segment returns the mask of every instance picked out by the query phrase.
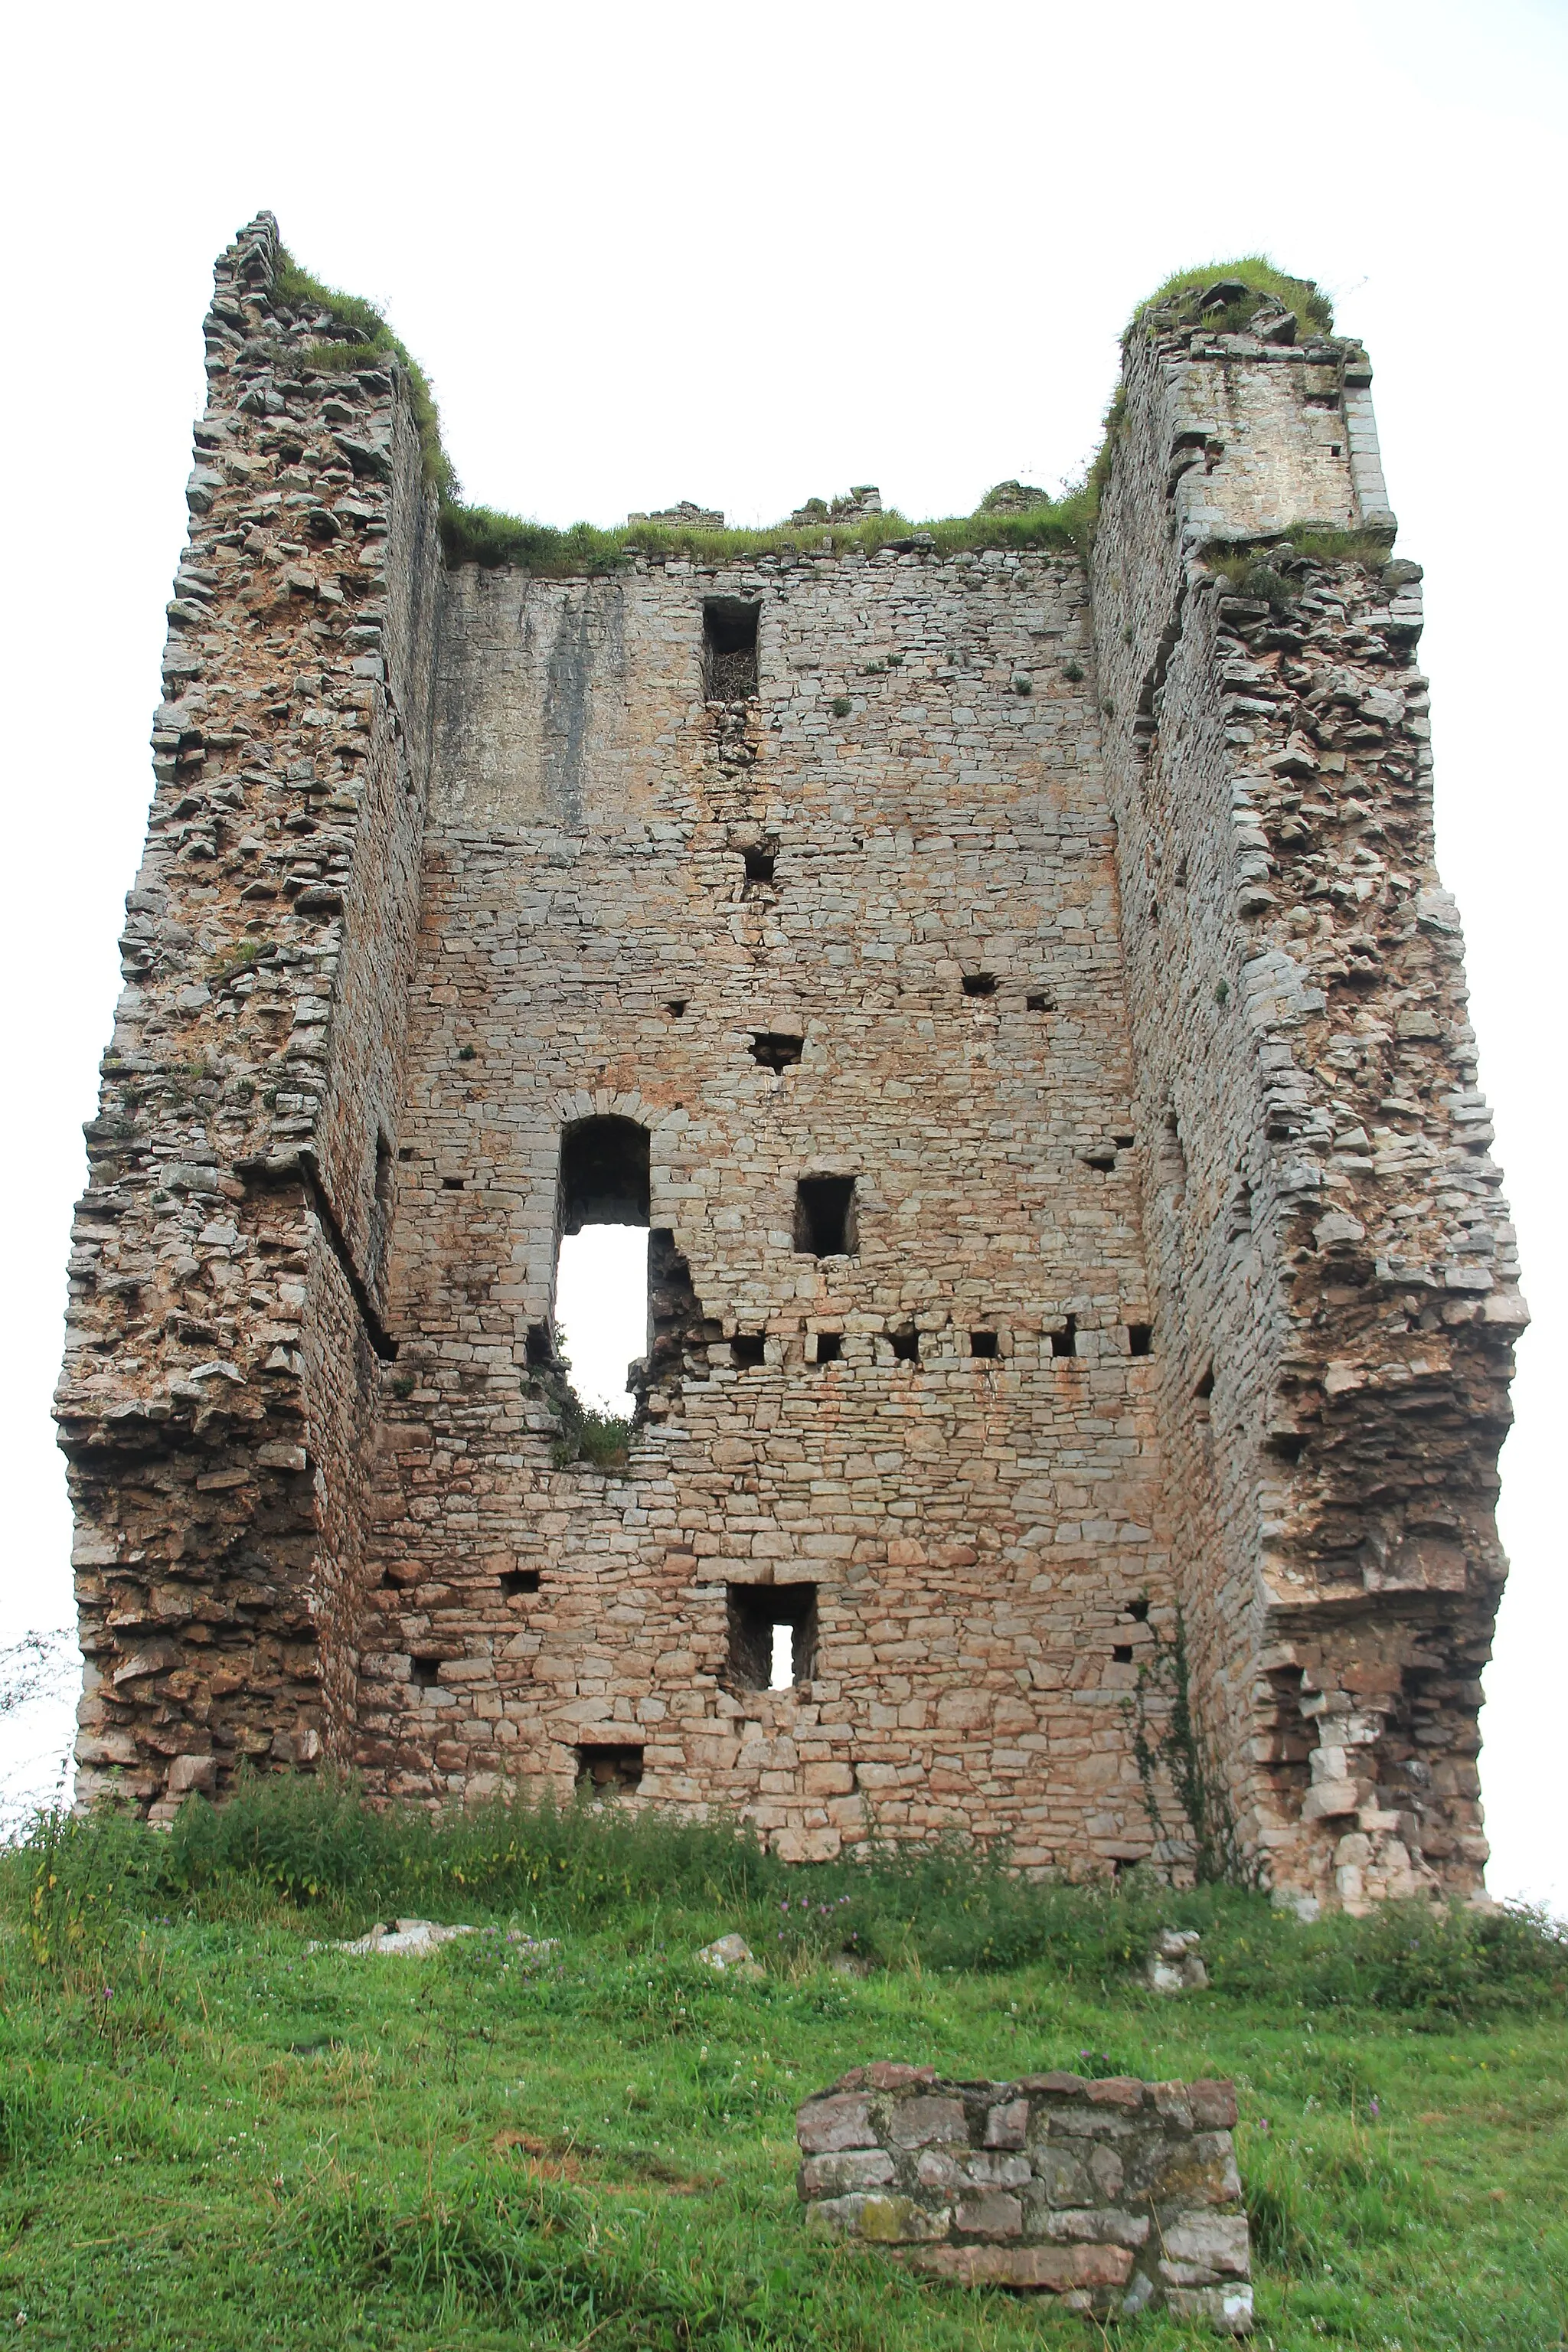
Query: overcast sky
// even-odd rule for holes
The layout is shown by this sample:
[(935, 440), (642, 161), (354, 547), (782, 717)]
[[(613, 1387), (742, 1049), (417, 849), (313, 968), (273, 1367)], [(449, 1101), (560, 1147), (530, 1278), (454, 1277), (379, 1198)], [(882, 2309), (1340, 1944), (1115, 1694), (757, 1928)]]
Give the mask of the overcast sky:
[(49, 1422), (70, 1208), (118, 980), (114, 944), (151, 789), (147, 737), (202, 381), (200, 329), (215, 253), (264, 205), (314, 273), (378, 300), (436, 381), (449, 448), (469, 496), (560, 524), (695, 498), (749, 522), (868, 480), (912, 516), (969, 510), (997, 478), (1070, 479), (1093, 450), (1128, 310), (1174, 267), (1260, 249), (1332, 291), (1342, 327), (1366, 337), (1401, 551), (1426, 565), (1441, 867), (1466, 915), (1474, 1013), (1537, 1324), (1523, 1342), (1500, 1516), (1514, 1562), (1482, 1724), (1494, 1890), (1568, 1898), (1563, 1506), (1553, 1468), (1568, 1423), (1563, 1129), (1563, 752), (1546, 719), (1562, 666), (1563, 110), (1568, 11), (1523, 0), (1349, 0), (1331, 12), (1268, 5), (888, 5), (515, 6), (176, 5), (19, 13), (8, 35), (6, 368), (8, 883), (0, 949), (8, 1136), (0, 1164), (8, 1314), (0, 1366), (6, 1480), (0, 1632), (68, 1615), (68, 1517)]

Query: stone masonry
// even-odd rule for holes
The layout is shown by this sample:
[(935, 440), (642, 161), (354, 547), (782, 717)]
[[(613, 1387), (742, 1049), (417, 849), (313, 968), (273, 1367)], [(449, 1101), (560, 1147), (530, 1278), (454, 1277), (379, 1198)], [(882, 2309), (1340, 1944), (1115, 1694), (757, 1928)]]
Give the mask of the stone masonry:
[[(942, 555), (925, 533), (881, 549), (696, 560), (633, 554), (607, 578), (444, 567), (406, 383), (395, 362), (327, 365), (341, 328), (277, 291), (277, 225), (261, 215), (218, 261), (191, 509), (153, 738), (156, 789), (76, 1236), (59, 1426), (70, 1465), (85, 1671), (78, 1784), (167, 1816), (188, 1790), (222, 1791), (239, 1765), (354, 1764), (375, 1792), (431, 1801), (593, 1786), (639, 1802), (735, 1810), (789, 1857), (827, 1855), (867, 1833), (1005, 1835), (1026, 1867), (1189, 1871), (1207, 1850), (1301, 1902), (1480, 1890), (1475, 1709), (1502, 1566), (1491, 1517), (1519, 1293), (1464, 1007), (1458, 918), (1434, 871), (1417, 566), (1294, 555), (1288, 527), (1390, 529), (1360, 347), (1154, 316), (1128, 338), (1124, 404), (1091, 562), (1029, 547)], [(649, 1227), (649, 1339), (625, 1468), (567, 1460), (552, 1310), (561, 1234), (598, 1220)], [(1168, 1734), (1178, 1631), (1208, 1796), (1204, 1833), (1176, 1805)], [(1266, 540), (1289, 593), (1237, 594), (1215, 549)], [(771, 1691), (757, 1662), (784, 1626), (795, 1683)]]
[(1069, 2308), (1123, 2316), (1155, 2307), (1236, 2336), (1251, 2331), (1250, 2237), (1232, 2140), (1237, 2107), (1228, 2081), (1144, 2083), (1128, 2076), (1094, 2080), (1056, 2071), (1007, 2082), (941, 2080), (932, 2069), (880, 2062), (854, 2069), (798, 2109), (799, 2191), (813, 2227), (888, 2252), (934, 2279), (1046, 2291)]

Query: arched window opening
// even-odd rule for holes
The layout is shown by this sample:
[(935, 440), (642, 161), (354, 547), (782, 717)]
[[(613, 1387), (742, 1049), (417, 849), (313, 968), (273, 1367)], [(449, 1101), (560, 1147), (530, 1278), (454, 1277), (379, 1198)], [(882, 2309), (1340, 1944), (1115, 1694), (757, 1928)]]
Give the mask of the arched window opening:
[(561, 1151), (554, 1316), (556, 1343), (570, 1366), (573, 1388), (590, 1414), (629, 1421), (636, 1402), (628, 1370), (647, 1356), (649, 1346), (649, 1139), (647, 1129), (627, 1118), (602, 1117), (575, 1121), (563, 1130)]

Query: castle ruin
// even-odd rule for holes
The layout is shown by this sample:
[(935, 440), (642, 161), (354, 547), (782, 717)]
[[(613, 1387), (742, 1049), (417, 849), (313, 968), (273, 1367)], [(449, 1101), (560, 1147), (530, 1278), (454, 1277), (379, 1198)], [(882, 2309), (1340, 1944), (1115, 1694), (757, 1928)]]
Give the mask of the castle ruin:
[[(1005, 1836), (1019, 1864), (1077, 1874), (1221, 1866), (1327, 1905), (1482, 1888), (1476, 1715), (1503, 1566), (1492, 1519), (1513, 1341), (1525, 1318), (1466, 1009), (1458, 917), (1435, 870), (1418, 565), (1394, 561), (1363, 348), (1235, 285), (1144, 311), (1130, 333), (1091, 553), (1007, 536), (946, 552), (929, 532), (855, 544), (813, 502), (798, 545), (742, 555), (638, 551), (581, 577), (445, 562), (407, 371), (385, 354), (322, 364), (341, 323), (279, 289), (277, 224), (261, 215), (220, 257), (153, 751), (157, 787), (122, 940), (126, 971), (76, 1225), (59, 1429), (69, 1464), (83, 1654), (79, 1787), (167, 1818), (189, 1790), (222, 1793), (238, 1769), (353, 1765), (374, 1793), (429, 1801), (574, 1790), (746, 1816), (785, 1857), (825, 1857), (867, 1834)], [(599, 1220), (649, 1228), (649, 1337), (625, 1466), (574, 1461), (552, 1310), (561, 1235)], [(769, 1643), (784, 1628), (795, 1678), (769, 1689)], [(840, 507), (886, 522), (868, 488)]]

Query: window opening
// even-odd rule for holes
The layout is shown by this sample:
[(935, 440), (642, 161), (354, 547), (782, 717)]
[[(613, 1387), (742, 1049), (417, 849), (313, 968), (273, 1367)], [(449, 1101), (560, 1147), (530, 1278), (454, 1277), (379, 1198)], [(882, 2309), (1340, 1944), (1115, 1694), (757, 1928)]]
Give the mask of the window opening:
[(963, 975), (962, 981), (963, 991), (965, 996), (973, 998), (987, 998), (995, 994), (997, 984), (996, 976), (992, 972), (981, 971)]
[(742, 854), (746, 885), (773, 885), (774, 878), (776, 854), (774, 850), (760, 846), (746, 848)]
[(816, 1349), (815, 1360), (819, 1365), (842, 1361), (842, 1336), (839, 1332), (823, 1331), (816, 1334)]
[(1050, 1334), (1051, 1355), (1055, 1358), (1075, 1357), (1077, 1353), (1077, 1338), (1078, 1328), (1075, 1315), (1068, 1314), (1063, 1326)]
[(619, 1421), (631, 1418), (635, 1406), (627, 1374), (633, 1363), (647, 1357), (650, 1343), (649, 1145), (648, 1131), (636, 1121), (616, 1116), (574, 1121), (563, 1133), (559, 1181), (559, 1244), (554, 1297), (555, 1327), (575, 1393), (590, 1412)]
[(500, 1578), (500, 1587), (504, 1597), (509, 1599), (537, 1592), (541, 1585), (541, 1572), (536, 1570), (518, 1570), (502, 1572)]
[(440, 1660), (437, 1656), (426, 1654), (410, 1657), (410, 1680), (413, 1685), (421, 1688), (433, 1688), (438, 1685)]
[(760, 1066), (777, 1073), (800, 1063), (805, 1041), (802, 1036), (769, 1032), (753, 1032), (750, 1050), (754, 1061)]
[(600, 1743), (579, 1746), (575, 1751), (577, 1785), (581, 1790), (597, 1797), (611, 1797), (637, 1790), (642, 1781), (644, 1767), (644, 1748), (640, 1746)]
[(378, 1210), (384, 1213), (390, 1202), (392, 1187), (393, 1147), (384, 1131), (377, 1131), (374, 1172), (374, 1200)]
[(1028, 1011), (1039, 1013), (1047, 1013), (1054, 1010), (1054, 999), (1047, 992), (1033, 992), (1026, 995), (1026, 1006)]
[(464, 1189), (464, 1181), (461, 1177), (446, 1176), (441, 1179), (443, 1189), (460, 1191)]
[(795, 1254), (824, 1257), (854, 1255), (858, 1244), (855, 1206), (856, 1178), (852, 1176), (818, 1175), (800, 1178), (797, 1181), (794, 1246)]
[(910, 1328), (889, 1334), (894, 1360), (916, 1362), (920, 1361), (920, 1339), (917, 1328)]
[(666, 1001), (665, 1010), (671, 1018), (679, 1018), (684, 1016), (688, 1008), (688, 1000), (681, 997)]
[(1208, 1401), (1213, 1395), (1215, 1384), (1214, 1368), (1211, 1364), (1201, 1376), (1194, 1388), (1194, 1399), (1200, 1402)]
[(761, 605), (758, 602), (727, 597), (706, 598), (703, 606), (703, 677), (706, 699), (728, 702), (753, 698), (759, 691), (758, 646)]
[(1152, 1351), (1152, 1326), (1145, 1324), (1131, 1324), (1127, 1328), (1130, 1354), (1134, 1357), (1148, 1357)]
[(1131, 1663), (1133, 1658), (1133, 1651), (1131, 1643), (1119, 1643), (1113, 1645), (1111, 1654), (1113, 1662), (1124, 1664)]
[(817, 1639), (817, 1587), (807, 1582), (778, 1585), (730, 1584), (726, 1589), (729, 1638), (728, 1672), (731, 1682), (739, 1688), (783, 1690), (810, 1680), (815, 1674)]
[(994, 1329), (977, 1328), (969, 1332), (971, 1357), (987, 1360), (995, 1360), (999, 1355), (998, 1335)]
[(736, 1333), (731, 1342), (732, 1361), (739, 1369), (749, 1369), (760, 1367), (765, 1362), (765, 1335), (761, 1332), (749, 1334)]
[(1148, 1622), (1151, 1604), (1147, 1599), (1140, 1598), (1130, 1602), (1128, 1606), (1128, 1614), (1135, 1622)]
[(549, 1327), (542, 1322), (533, 1322), (527, 1327), (525, 1348), (525, 1358), (528, 1368), (535, 1370), (544, 1369), (553, 1365), (556, 1360), (554, 1348)]

